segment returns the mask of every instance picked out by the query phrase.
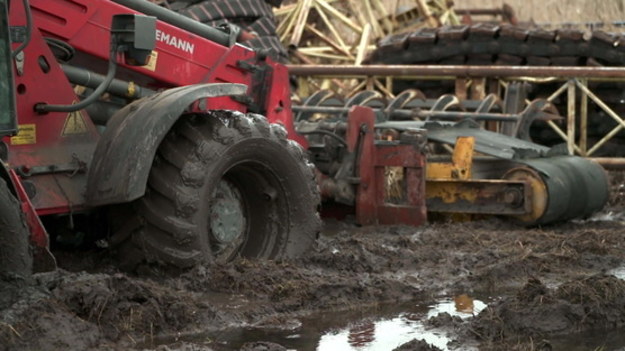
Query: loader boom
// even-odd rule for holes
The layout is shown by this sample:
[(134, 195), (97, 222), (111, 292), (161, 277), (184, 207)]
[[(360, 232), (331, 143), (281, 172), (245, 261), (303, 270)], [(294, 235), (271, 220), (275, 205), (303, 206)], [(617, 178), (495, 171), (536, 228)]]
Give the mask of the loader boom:
[[(65, 41), (77, 51), (72, 63), (96, 71), (104, 72), (108, 56), (108, 46), (101, 43), (108, 43), (112, 16), (122, 14), (140, 14), (139, 10), (151, 10), (157, 15), (163, 12), (170, 14), (157, 21), (156, 34), (156, 47), (147, 66), (131, 67), (124, 65), (119, 74), (138, 85), (156, 89), (168, 88), (200, 83), (237, 83), (249, 85), (249, 96), (254, 98), (250, 105), (255, 107), (254, 112), (264, 114), (270, 121), (282, 123), (292, 135), (296, 135), (291, 123), (290, 92), (286, 67), (277, 64), (262, 55), (256, 61), (257, 56), (253, 51), (233, 42), (229, 46), (223, 41), (229, 34), (163, 9), (145, 0), (127, 0), (114, 2), (109, 0), (31, 0), (34, 20), (42, 36), (48, 36)], [(227, 98), (214, 100), (213, 108), (249, 109), (249, 106), (237, 105)], [(167, 22), (173, 18), (177, 19), (176, 24), (186, 23), (188, 27), (205, 29), (191, 31)], [(303, 144), (305, 140), (300, 137), (299, 142)], [(124, 6), (120, 2), (136, 9)]]
[[(85, 196), (86, 178), (96, 146), (100, 138), (89, 112), (104, 110), (96, 108), (71, 112), (36, 113), (42, 105), (71, 105), (80, 101), (57, 58), (59, 50), (73, 52), (72, 57), (61, 57), (60, 60), (68, 60), (71, 67), (106, 75), (109, 62), (109, 47), (112, 18), (117, 15), (142, 14), (137, 10), (109, 0), (30, 0), (33, 24), (28, 25), (26, 11), (18, 0), (13, 2), (11, 12), (11, 26), (31, 33), (31, 41), (24, 51), (25, 60), (16, 62), (17, 73), (16, 80), (20, 135), (6, 140), (11, 149), (8, 160), (20, 175), (27, 177), (27, 188), (37, 190), (31, 201), (39, 214), (44, 215), (81, 211), (88, 207)], [(169, 22), (174, 15), (178, 25), (186, 23), (193, 31), (186, 30), (159, 19), (156, 24), (156, 46), (147, 65), (135, 66), (122, 62), (118, 63), (117, 76), (126, 84), (129, 97), (137, 86), (155, 91), (201, 83), (226, 83), (245, 84), (248, 88), (244, 98), (236, 100), (229, 97), (217, 97), (207, 100), (202, 109), (224, 109), (264, 114), (270, 122), (283, 124), (291, 138), (305, 146), (306, 140), (294, 131), (290, 105), (290, 88), (286, 67), (276, 63), (264, 54), (259, 54), (239, 44), (225, 42), (229, 37), (227, 32), (201, 24), (142, 0), (119, 1), (138, 9), (149, 10)], [(149, 132), (142, 134), (146, 140), (162, 137)], [(6, 128), (9, 132), (14, 128), (8, 115)], [(127, 137), (127, 141), (141, 144), (141, 140)], [(72, 174), (72, 180), (57, 174)], [(144, 167), (149, 168), (151, 161), (144, 160)], [(14, 49), (21, 43), (13, 43)], [(162, 12), (171, 14), (163, 17)]]

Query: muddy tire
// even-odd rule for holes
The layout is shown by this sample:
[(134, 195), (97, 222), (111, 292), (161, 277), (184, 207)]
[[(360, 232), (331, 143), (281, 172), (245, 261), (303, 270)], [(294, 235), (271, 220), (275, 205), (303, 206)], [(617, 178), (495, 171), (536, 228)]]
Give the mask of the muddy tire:
[(24, 277), (29, 276), (32, 272), (32, 254), (29, 243), (29, 232), (20, 210), (19, 202), (17, 200), (9, 190), (5, 181), (0, 178), (0, 278), (10, 276), (20, 276)]
[(321, 223), (316, 210), (320, 199), (312, 168), (300, 146), (286, 138), (286, 130), (278, 125), (270, 125), (263, 116), (251, 114), (247, 115), (229, 111), (214, 111), (204, 115), (195, 115), (181, 118), (160, 145), (149, 178), (146, 194), (134, 206), (134, 213), (127, 223), (137, 225), (121, 244), (119, 250), (124, 268), (131, 268), (142, 262), (155, 263), (182, 268), (190, 267), (204, 261), (216, 261), (225, 262), (237, 257), (277, 259), (295, 256), (306, 251), (317, 237)]

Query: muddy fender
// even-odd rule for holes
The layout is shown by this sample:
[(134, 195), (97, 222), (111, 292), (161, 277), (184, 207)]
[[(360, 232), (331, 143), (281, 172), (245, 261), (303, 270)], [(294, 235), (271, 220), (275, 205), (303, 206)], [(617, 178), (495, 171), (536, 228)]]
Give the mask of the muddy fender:
[(138, 100), (124, 107), (112, 117), (96, 148), (89, 172), (86, 197), (90, 206), (129, 202), (144, 195), (148, 177), (157, 148), (165, 136), (187, 107), (199, 99), (222, 96), (244, 95), (248, 87), (241, 84), (218, 83), (216, 84), (200, 84), (170, 89), (146, 98)]

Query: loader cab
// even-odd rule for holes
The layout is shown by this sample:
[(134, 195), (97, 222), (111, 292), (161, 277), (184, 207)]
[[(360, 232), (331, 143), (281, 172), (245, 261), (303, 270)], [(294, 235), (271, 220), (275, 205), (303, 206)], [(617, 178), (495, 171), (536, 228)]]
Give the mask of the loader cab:
[(0, 138), (9, 135), (14, 135), (17, 130), (16, 118), (15, 99), (13, 79), (10, 38), (8, 20), (8, 0), (0, 0)]

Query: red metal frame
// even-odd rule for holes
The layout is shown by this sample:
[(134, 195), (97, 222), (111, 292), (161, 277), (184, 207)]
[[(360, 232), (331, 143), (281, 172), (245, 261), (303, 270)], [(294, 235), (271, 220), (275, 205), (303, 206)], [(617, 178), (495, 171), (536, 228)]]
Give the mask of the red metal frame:
[[(164, 22), (157, 20), (157, 38), (165, 36), (187, 44), (180, 48), (167, 41), (157, 40), (154, 52), (156, 57), (153, 68), (124, 66), (129, 70), (120, 74), (139, 84), (154, 88), (167, 88), (199, 83), (239, 83), (252, 86), (252, 75), (237, 65), (238, 60), (247, 60), (256, 56), (253, 51), (238, 44), (229, 48)], [(134, 14), (138, 12), (107, 0), (30, 0), (36, 26), (44, 36), (51, 36), (68, 42), (82, 55), (77, 61), (94, 70), (104, 70), (109, 53), (108, 46), (112, 16), (118, 14)], [(286, 67), (267, 58), (267, 62), (273, 69), (272, 77), (266, 84), (271, 87), (266, 107), (266, 117), (273, 123), (281, 123), (288, 129), (291, 138), (306, 146), (306, 140), (295, 133), (291, 117), (289, 80)], [(246, 108), (240, 104), (233, 104), (231, 99), (221, 99), (221, 103), (217, 103), (210, 108), (227, 108), (241, 110)]]
[(8, 171), (17, 194), (21, 209), (24, 214), (26, 222), (31, 234), (31, 242), (37, 247), (47, 249), (49, 248), (49, 240), (48, 235), (27, 194), (19, 178), (13, 169)]
[[(358, 168), (360, 180), (356, 196), (356, 215), (358, 223), (363, 225), (374, 224), (404, 224), (417, 226), (426, 222), (427, 217), (425, 201), (425, 155), (418, 147), (410, 143), (376, 141), (374, 125), (375, 115), (372, 109), (365, 107), (352, 107), (348, 117), (347, 142), (349, 152), (360, 152)], [(397, 167), (402, 169), (404, 179), (401, 188), (403, 200), (398, 203), (389, 201), (386, 191), (387, 178), (386, 173), (387, 167)]]
[[(111, 17), (117, 14), (132, 14), (137, 12), (107, 0), (30, 0), (34, 24), (31, 42), (26, 48), (23, 74), (15, 74), (18, 122), (22, 130), (30, 130), (30, 137), (18, 144), (20, 139), (4, 138), (10, 149), (8, 162), (13, 167), (28, 169), (39, 166), (64, 165), (80, 162), (89, 164), (99, 137), (95, 127), (84, 110), (74, 114), (60, 113), (37, 114), (32, 107), (37, 103), (70, 104), (79, 100), (44, 38), (51, 37), (65, 41), (77, 50), (72, 63), (105, 74), (109, 52)], [(288, 74), (286, 67), (267, 58), (263, 64), (269, 65), (271, 73), (266, 77), (266, 82), (254, 82), (255, 76), (238, 65), (239, 61), (254, 60), (256, 53), (240, 45), (226, 47), (161, 21), (157, 21), (157, 37), (166, 35), (184, 42), (186, 46), (177, 46), (168, 41), (157, 40), (151, 65), (141, 67), (119, 64), (118, 77), (154, 89), (161, 89), (199, 83), (225, 82), (245, 84), (250, 87), (260, 84), (269, 87), (264, 109), (269, 122), (283, 124), (292, 138), (307, 147), (306, 139), (295, 132), (292, 120)], [(39, 215), (75, 212), (84, 209), (85, 174), (34, 175), (31, 179), (38, 192), (31, 201)], [(247, 106), (230, 98), (214, 98), (207, 102), (206, 109), (227, 109), (247, 112)], [(26, 26), (26, 16), (21, 2), (13, 2), (10, 13), (11, 25)], [(64, 132), (70, 116), (77, 116), (84, 129), (81, 133), (68, 134)], [(20, 44), (14, 42), (13, 49)]]
[[(26, 170), (39, 166), (71, 164), (75, 159), (89, 161), (99, 137), (95, 127), (84, 111), (80, 112), (79, 119), (84, 132), (78, 134), (64, 135), (63, 131), (69, 113), (51, 113), (44, 115), (39, 115), (34, 112), (34, 105), (41, 102), (60, 104), (70, 104), (79, 100), (40, 32), (34, 28), (31, 41), (24, 51), (24, 65), (23, 72), (15, 71), (17, 113), (20, 129), (28, 131), (26, 138), (6, 138), (5, 142), (9, 145), (9, 163), (11, 167), (19, 167)], [(84, 177), (77, 176), (71, 179), (64, 175), (44, 175), (31, 178), (39, 193), (32, 200), (33, 205), (39, 215), (70, 212), (70, 205), (75, 209), (81, 209), (83, 202)], [(20, 2), (12, 2), (10, 15), (11, 25), (25, 25), (24, 10)], [(42, 68), (41, 63), (49, 68)]]
[[(103, 74), (109, 57), (110, 27), (113, 15), (137, 12), (107, 0), (30, 0), (34, 23), (31, 42), (25, 49), (24, 70), (15, 74), (19, 125), (26, 134), (4, 140), (10, 147), (8, 163), (14, 168), (24, 170), (77, 163), (89, 166), (100, 135), (86, 112), (37, 114), (33, 108), (38, 103), (71, 104), (79, 100), (44, 38), (51, 37), (65, 41), (76, 49), (76, 56), (72, 61), (72, 65), (80, 65)], [(141, 67), (119, 64), (118, 77), (154, 89), (164, 89), (198, 83), (241, 83), (247, 85), (251, 97), (258, 87), (264, 87), (267, 91), (262, 108), (270, 122), (283, 124), (291, 137), (307, 148), (306, 140), (295, 132), (290, 99), (290, 87), (287, 68), (269, 59), (258, 60), (253, 51), (240, 45), (225, 47), (219, 44), (163, 22), (157, 20), (157, 39), (166, 35), (185, 45), (175, 45), (165, 40), (157, 40), (151, 64)], [(372, 109), (357, 107), (350, 112), (348, 140), (352, 153), (358, 147), (360, 183), (357, 190), (356, 211), (359, 222), (363, 224), (421, 224), (426, 220), (424, 182), (424, 156), (411, 144), (379, 144), (374, 141), (374, 117)], [(38, 174), (31, 177), (11, 171), (36, 247), (48, 249), (48, 237), (37, 215), (44, 215), (77, 212), (85, 208), (84, 194), (87, 175), (83, 173)], [(386, 201), (384, 187), (386, 167), (402, 167), (405, 175), (405, 202), (393, 204)], [(247, 105), (228, 97), (207, 99), (205, 109), (227, 109), (247, 112)], [(9, 19), (13, 26), (26, 24), (25, 11), (20, 2), (14, 2)], [(259, 75), (239, 64), (243, 61), (265, 68), (265, 75)], [(24, 181), (32, 182), (38, 194), (29, 199), (23, 185)], [(71, 134), (67, 132), (68, 123), (77, 123), (81, 126)], [(360, 135), (362, 126), (368, 128), (364, 134)]]

